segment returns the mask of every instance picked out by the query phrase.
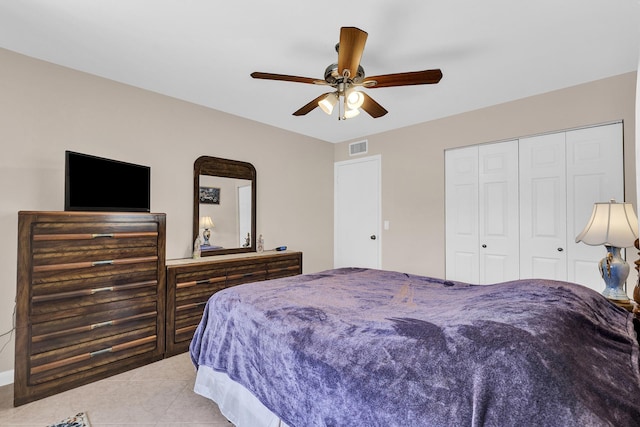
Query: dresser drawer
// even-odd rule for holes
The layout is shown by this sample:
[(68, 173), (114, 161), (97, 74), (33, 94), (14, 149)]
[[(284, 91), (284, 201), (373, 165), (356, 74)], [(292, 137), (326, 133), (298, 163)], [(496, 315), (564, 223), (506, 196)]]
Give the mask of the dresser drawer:
[(112, 363), (120, 360), (156, 350), (157, 346), (157, 338), (155, 325), (149, 327), (132, 330), (109, 336), (33, 355), (30, 358), (30, 374), (29, 385), (35, 385), (62, 378), (75, 375), (84, 371), (92, 370), (99, 366)]
[(258, 281), (266, 280), (267, 275), (266, 262), (262, 261), (263, 262), (247, 263), (244, 262), (232, 263), (227, 267), (227, 286), (231, 286)]
[(156, 230), (137, 233), (75, 234), (35, 234), (31, 243), (32, 253), (32, 272), (31, 283), (34, 285), (91, 278), (106, 278), (110, 281), (117, 280), (125, 280), (128, 276), (143, 272), (153, 275), (157, 274), (158, 262), (158, 234)]
[(173, 343), (184, 343), (189, 344), (198, 325), (202, 317), (206, 302), (185, 306), (178, 307), (176, 311), (174, 334), (172, 338)]
[(35, 236), (32, 246), (33, 250), (33, 266), (44, 266), (54, 264), (63, 264), (75, 262), (79, 259), (90, 261), (148, 257), (157, 254), (157, 232), (148, 232), (145, 236), (133, 237), (109, 237), (83, 238), (73, 238), (77, 235), (65, 235), (65, 239), (45, 240), (54, 237), (63, 237), (56, 235), (45, 235)]
[(267, 279), (273, 279), (291, 276), (294, 275), (302, 274), (302, 265), (301, 254), (299, 253), (283, 257), (276, 260), (267, 262)]
[(79, 315), (44, 321), (32, 325), (31, 330), (32, 337), (31, 354), (37, 354), (81, 343), (140, 328), (153, 326), (155, 328), (158, 309), (156, 299), (141, 298), (131, 301), (127, 304), (119, 303), (106, 304), (96, 307), (90, 312)]

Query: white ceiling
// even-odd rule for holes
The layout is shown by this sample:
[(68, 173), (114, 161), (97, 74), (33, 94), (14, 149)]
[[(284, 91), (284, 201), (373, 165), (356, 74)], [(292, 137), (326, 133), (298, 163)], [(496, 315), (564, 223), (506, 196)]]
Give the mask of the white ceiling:
[[(214, 1), (210, 0), (0, 0), (0, 47), (40, 59), (331, 142), (340, 142), (516, 99), (636, 70), (640, 45), (640, 0), (540, 0), (527, 2), (515, 0), (353, 0), (342, 3), (277, 0), (268, 2), (255, 0)], [(251, 79), (249, 73), (256, 71), (322, 78), (326, 66), (337, 61), (335, 49), (341, 26), (355, 26), (369, 33), (361, 64), (368, 76), (440, 68), (445, 76), (438, 85), (367, 89), (368, 94), (390, 111), (386, 116), (374, 120), (364, 112), (354, 119), (339, 121), (317, 109), (305, 116), (295, 117), (291, 113), (328, 89), (308, 84)]]

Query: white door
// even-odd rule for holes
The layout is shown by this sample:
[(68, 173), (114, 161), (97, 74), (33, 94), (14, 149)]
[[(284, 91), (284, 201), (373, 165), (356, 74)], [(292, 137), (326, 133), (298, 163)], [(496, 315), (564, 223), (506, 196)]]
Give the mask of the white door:
[(379, 155), (364, 158), (334, 163), (334, 189), (335, 193), (334, 206), (334, 268), (351, 267), (381, 268), (380, 238), (381, 194), (381, 159)]
[(478, 156), (479, 240), (479, 259), (480, 275), (478, 283), (483, 284), (498, 283), (519, 278), (519, 217), (518, 194), (518, 140), (510, 141), (479, 146)]
[(623, 132), (621, 123), (570, 131), (566, 133), (567, 171), (567, 193), (570, 201), (567, 205), (567, 229), (568, 263), (567, 280), (587, 286), (600, 292), (604, 289), (604, 284), (599, 272), (598, 261), (606, 255), (605, 246), (590, 246), (583, 243), (575, 243), (575, 238), (583, 229), (590, 217), (595, 202), (607, 202), (613, 198), (619, 202), (624, 201), (623, 154)]
[(520, 234), (520, 278), (537, 278), (563, 280), (567, 279), (567, 255), (566, 238), (567, 234), (565, 152), (565, 132), (520, 139), (519, 149), (520, 155), (520, 211), (521, 215)]
[(478, 219), (478, 145), (445, 151), (445, 209), (446, 215), (445, 230), (446, 236), (445, 277), (450, 280), (455, 280), (474, 284), (479, 283), (479, 263), (478, 244), (479, 240)]

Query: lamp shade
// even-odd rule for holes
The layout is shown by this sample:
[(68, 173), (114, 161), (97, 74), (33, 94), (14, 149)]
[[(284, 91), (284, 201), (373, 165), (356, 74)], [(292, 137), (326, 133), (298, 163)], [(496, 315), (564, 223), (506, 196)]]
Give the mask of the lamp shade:
[(318, 102), (319, 107), (323, 110), (326, 114), (331, 115), (332, 111), (338, 100), (338, 95), (335, 93), (328, 93), (323, 99)]
[(209, 216), (202, 216), (200, 222), (200, 228), (209, 229), (214, 227), (214, 224), (211, 217)]
[(584, 229), (576, 238), (576, 243), (581, 241), (588, 245), (606, 245), (620, 248), (633, 246), (635, 241), (638, 237), (638, 222), (637, 217), (630, 203), (616, 203), (614, 199), (609, 202), (603, 203), (595, 203), (591, 217)]

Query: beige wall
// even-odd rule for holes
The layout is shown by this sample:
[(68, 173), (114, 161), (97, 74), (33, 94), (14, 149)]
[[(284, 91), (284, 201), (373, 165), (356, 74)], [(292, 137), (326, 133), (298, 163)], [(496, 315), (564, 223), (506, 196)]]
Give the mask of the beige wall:
[[(64, 150), (71, 150), (150, 166), (152, 183), (151, 211), (167, 213), (167, 258), (187, 257), (192, 247), (192, 183), (193, 163), (197, 157), (204, 155), (235, 159), (252, 163), (257, 171), (257, 229), (264, 235), (266, 248), (282, 245), (304, 252), (303, 263), (305, 273), (333, 267), (333, 185), (317, 185), (332, 182), (333, 148), (332, 144), (282, 130), (33, 59), (0, 49), (0, 142), (3, 146), (0, 163), (0, 334), (11, 329), (16, 283), (17, 211), (22, 210), (62, 210), (64, 206)], [(12, 340), (0, 354), (0, 373), (13, 369), (14, 344)], [(1, 337), (0, 349), (8, 338)]]
[[(502, 140), (620, 120), (624, 121), (625, 177), (625, 199), (636, 204), (635, 157), (635, 105), (636, 73), (634, 72), (582, 85), (416, 125), (402, 129), (365, 137), (369, 142), (368, 155), (380, 154), (382, 158), (382, 219), (390, 221), (389, 231), (382, 231), (382, 268), (439, 277), (443, 277), (445, 268), (444, 249), (444, 149), (449, 148)], [(348, 143), (335, 144), (335, 161), (348, 160)]]

